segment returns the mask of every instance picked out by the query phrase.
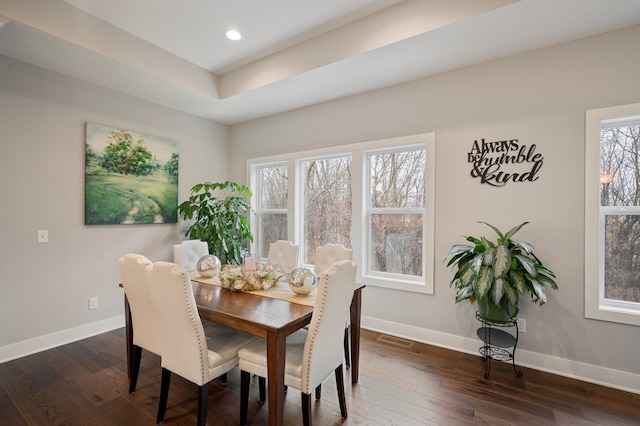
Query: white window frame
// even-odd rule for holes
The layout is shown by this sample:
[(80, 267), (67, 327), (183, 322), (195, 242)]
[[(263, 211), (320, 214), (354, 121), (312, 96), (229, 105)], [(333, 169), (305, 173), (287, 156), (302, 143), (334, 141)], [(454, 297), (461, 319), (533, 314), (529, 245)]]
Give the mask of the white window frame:
[[(250, 227), (257, 232), (253, 232), (254, 242), (251, 246), (251, 253), (257, 253), (261, 244), (257, 244), (261, 234), (260, 217), (264, 214), (285, 214), (289, 215), (290, 211), (289, 207), (291, 198), (291, 179), (288, 178), (288, 186), (287, 208), (281, 209), (265, 209), (261, 207), (261, 193), (262, 189), (261, 184), (257, 171), (262, 168), (286, 166), (289, 169), (287, 161), (272, 162), (253, 165), (254, 168), (250, 174), (252, 180), (249, 180), (251, 188), (255, 188), (254, 196), (251, 201), (251, 208), (255, 214), (250, 216)], [(288, 236), (293, 235), (292, 231), (293, 227), (289, 223), (289, 219), (287, 218), (288, 225), (287, 230), (288, 238), (293, 239)], [(266, 259), (267, 253), (258, 253), (262, 259)], [(290, 172), (288, 169), (288, 177)]]
[[(376, 285), (410, 290), (412, 286), (422, 285), (425, 281), (424, 276), (408, 276), (387, 272), (375, 271), (371, 270), (372, 258), (372, 244), (368, 243), (372, 228), (372, 214), (417, 214), (422, 216), (422, 269), (423, 275), (428, 271), (426, 262), (427, 242), (424, 237), (427, 233), (427, 202), (427, 188), (428, 180), (426, 176), (428, 163), (425, 167), (425, 206), (417, 208), (371, 208), (371, 172), (370, 167), (366, 167), (364, 180), (365, 194), (365, 200), (363, 204), (365, 228), (363, 234), (362, 245), (364, 249), (364, 260), (362, 268), (362, 273), (372, 285)], [(366, 150), (364, 154), (364, 164), (368, 166), (372, 155), (423, 149), (427, 150), (426, 143), (414, 145), (405, 145)]]
[(608, 213), (640, 214), (640, 207), (622, 207), (600, 206), (600, 155), (601, 129), (603, 125), (611, 125), (617, 122), (623, 124), (629, 122), (631, 117), (640, 116), (640, 103), (634, 104), (586, 111), (585, 144), (585, 318), (615, 322), (632, 325), (640, 325), (640, 303), (617, 301), (605, 298), (605, 277), (604, 258), (605, 218)]
[[(288, 219), (290, 240), (299, 245), (303, 237), (302, 216), (302, 193), (300, 173), (300, 165), (303, 161), (346, 155), (352, 156), (351, 170), (352, 174), (352, 213), (351, 236), (354, 262), (358, 264), (358, 282), (363, 284), (406, 291), (430, 294), (434, 294), (434, 279), (435, 259), (434, 255), (435, 205), (435, 133), (427, 133), (414, 135), (370, 141), (333, 147), (252, 159), (247, 159), (247, 181), (253, 183), (254, 170), (261, 165), (287, 162), (289, 177)], [(369, 247), (367, 243), (368, 231), (365, 224), (366, 216), (365, 207), (368, 200), (368, 191), (364, 188), (370, 183), (366, 179), (366, 151), (379, 150), (387, 148), (415, 146), (420, 144), (426, 147), (427, 154), (425, 176), (425, 217), (423, 233), (423, 276), (416, 280), (411, 277), (389, 274), (382, 276), (376, 276), (366, 272), (364, 265), (366, 265)], [(257, 247), (258, 242), (256, 237), (253, 248)]]
[[(330, 160), (337, 158), (351, 158), (352, 178), (351, 186), (354, 187), (353, 172), (353, 161), (354, 163), (353, 153), (349, 151), (342, 151), (334, 153), (328, 153), (323, 155), (301, 156), (295, 160), (295, 173), (296, 187), (300, 189), (296, 195), (295, 208), (296, 219), (294, 222), (295, 227), (296, 243), (298, 243), (300, 248), (300, 260), (304, 262), (304, 252), (306, 245), (304, 227), (305, 208), (304, 197), (304, 175), (302, 172), (304, 163), (314, 161)], [(351, 232), (353, 233), (353, 221), (352, 219)], [(313, 265), (304, 264), (308, 267), (312, 267)], [(352, 218), (354, 213), (352, 209)], [(354, 197), (352, 188), (352, 196)], [(352, 242), (353, 245), (353, 237)]]

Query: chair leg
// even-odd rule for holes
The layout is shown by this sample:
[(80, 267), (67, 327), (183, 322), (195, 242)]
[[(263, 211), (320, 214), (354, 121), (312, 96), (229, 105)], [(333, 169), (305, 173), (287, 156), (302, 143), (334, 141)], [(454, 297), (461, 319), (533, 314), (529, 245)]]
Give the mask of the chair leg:
[(312, 421), (311, 418), (311, 395), (309, 394), (301, 393), (302, 410), (303, 420), (303, 426), (311, 426)]
[(262, 377), (258, 377), (259, 381), (259, 400), (258, 400), (260, 404), (264, 404), (264, 403), (266, 399), (266, 379)]
[(166, 409), (171, 376), (171, 371), (164, 368), (162, 368), (161, 388), (159, 401), (157, 418), (156, 423), (159, 424), (164, 423), (164, 417)]
[(316, 400), (320, 400), (321, 398), (321, 384), (320, 384), (316, 387), (315, 392), (315, 396)]
[[(259, 384), (259, 397), (258, 402), (263, 405), (266, 400), (266, 378), (258, 376)], [(284, 389), (285, 393), (287, 392), (288, 388), (289, 387), (285, 385)]]
[(343, 368), (342, 364), (335, 369), (335, 375), (336, 383), (338, 394), (340, 409), (342, 418), (345, 419), (347, 418), (347, 412), (346, 403), (344, 381)]
[(227, 383), (228, 377), (227, 378), (227, 373), (225, 373), (220, 376), (221, 382), (221, 383), (224, 387)]
[(349, 369), (351, 365), (350, 360), (349, 339), (349, 327), (345, 328), (344, 339), (344, 351), (346, 366)]
[(208, 403), (208, 395), (209, 383), (206, 383), (199, 387), (198, 402), (197, 426), (205, 426), (206, 422)]
[(245, 371), (241, 371), (241, 387), (240, 416), (240, 425), (243, 426), (247, 425), (248, 407), (248, 402), (250, 379), (250, 373)]
[(132, 367), (130, 383), (129, 392), (131, 394), (135, 392), (135, 390), (139, 373), (140, 366), (141, 360), (142, 348), (138, 346), (134, 346), (133, 359), (133, 363)]

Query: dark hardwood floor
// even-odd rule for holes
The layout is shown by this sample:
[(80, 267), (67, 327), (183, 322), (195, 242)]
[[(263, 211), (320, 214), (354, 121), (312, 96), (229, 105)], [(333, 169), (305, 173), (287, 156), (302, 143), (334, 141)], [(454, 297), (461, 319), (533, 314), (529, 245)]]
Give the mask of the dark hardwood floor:
[[(322, 400), (313, 402), (313, 423), (318, 426), (339, 425), (521, 425), (640, 425), (640, 396), (525, 368), (523, 377), (516, 377), (510, 364), (493, 362), (490, 380), (484, 380), (484, 362), (480, 357), (416, 343), (409, 347), (376, 341), (381, 334), (363, 330), (360, 382), (353, 386), (345, 379), (349, 418), (342, 423), (333, 376), (324, 383)], [(124, 328), (12, 361), (0, 364), (0, 425), (154, 425), (160, 382), (159, 357), (144, 352), (136, 394), (129, 395), (125, 361)], [(210, 387), (208, 425), (237, 425), (239, 418), (239, 393), (240, 375), (237, 369), (230, 373), (227, 387), (215, 380)], [(196, 386), (174, 375), (170, 392), (166, 418), (166, 425), (194, 425), (196, 421)], [(257, 378), (252, 380), (248, 423), (258, 425), (267, 424), (267, 407), (257, 403)], [(286, 395), (285, 425), (301, 425), (300, 393), (292, 388)]]

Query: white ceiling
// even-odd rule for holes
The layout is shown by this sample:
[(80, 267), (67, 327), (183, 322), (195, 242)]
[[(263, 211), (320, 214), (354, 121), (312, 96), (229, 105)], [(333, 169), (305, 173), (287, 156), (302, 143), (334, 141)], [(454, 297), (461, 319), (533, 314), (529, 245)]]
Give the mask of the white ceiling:
[[(640, 24), (640, 0), (248, 0), (0, 0), (0, 20), (8, 21), (0, 30), (0, 53), (33, 64), (225, 124), (234, 124), (416, 79), (462, 67)], [(223, 34), (228, 27), (238, 29), (244, 35), (241, 41), (231, 42)]]

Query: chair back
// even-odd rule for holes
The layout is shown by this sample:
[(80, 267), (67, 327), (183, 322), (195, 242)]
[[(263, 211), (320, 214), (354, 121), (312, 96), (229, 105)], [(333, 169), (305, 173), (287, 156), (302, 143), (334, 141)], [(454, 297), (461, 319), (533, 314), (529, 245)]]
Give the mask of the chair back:
[(270, 244), (267, 260), (267, 264), (279, 269), (287, 273), (291, 272), (298, 265), (299, 249), (298, 251), (299, 246), (292, 243), (292, 242), (284, 240), (279, 240)]
[(345, 260), (352, 260), (352, 249), (348, 249), (340, 244), (327, 244), (317, 248), (315, 254), (314, 272), (318, 275), (322, 274), (327, 267), (338, 261)]
[(133, 326), (133, 344), (156, 354), (161, 355), (161, 343), (160, 332), (155, 312), (151, 304), (146, 279), (146, 269), (152, 265), (152, 262), (143, 255), (135, 254), (127, 254), (119, 259), (119, 268), (123, 287), (129, 304)]
[(201, 257), (209, 254), (208, 244), (206, 242), (199, 240), (186, 240), (178, 244), (173, 246), (173, 258), (175, 263), (187, 270), (191, 270), (196, 269), (197, 263)]
[(165, 262), (156, 262), (148, 269), (147, 282), (154, 287), (150, 292), (150, 298), (160, 326), (162, 346), (162, 355), (161, 364), (163, 368), (167, 369), (200, 386), (210, 381), (209, 374), (209, 354), (206, 337), (196, 304), (189, 274), (185, 269), (173, 263)]
[(357, 266), (349, 260), (342, 260), (331, 265), (320, 275), (315, 304), (304, 347), (303, 355), (301, 392), (309, 394), (330, 374), (343, 362), (343, 342), (345, 319), (348, 314), (355, 287), (355, 283)]

